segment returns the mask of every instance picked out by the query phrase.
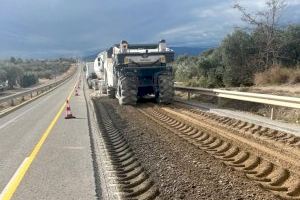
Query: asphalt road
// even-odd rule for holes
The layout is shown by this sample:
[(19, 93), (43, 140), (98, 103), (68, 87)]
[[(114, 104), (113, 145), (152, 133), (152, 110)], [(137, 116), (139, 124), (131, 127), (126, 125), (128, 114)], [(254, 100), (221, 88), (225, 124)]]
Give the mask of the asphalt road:
[[(95, 184), (88, 129), (87, 114), (82, 88), (82, 82), (79, 92), (80, 96), (71, 95), (70, 103), (72, 111), (76, 118), (67, 120), (64, 117), (65, 111), (58, 116), (59, 111), (78, 80), (78, 73), (73, 78), (63, 85), (55, 90), (31, 103), (0, 119), (0, 192), (2, 196), (7, 190), (7, 185), (17, 178), (21, 179), (14, 192), (12, 199), (71, 199), (96, 199)], [(48, 130), (48, 136), (29, 166), (25, 173), (24, 177), (20, 178), (20, 172), (24, 171), (24, 165), (26, 158), (31, 157), (33, 150)], [(58, 115), (56, 123), (52, 120)], [(49, 128), (52, 122), (53, 129)]]

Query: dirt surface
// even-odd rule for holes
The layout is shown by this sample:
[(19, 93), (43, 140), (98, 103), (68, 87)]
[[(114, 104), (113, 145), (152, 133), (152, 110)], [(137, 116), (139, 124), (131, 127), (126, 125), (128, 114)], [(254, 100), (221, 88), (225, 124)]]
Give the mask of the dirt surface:
[(270, 199), (275, 200), (279, 199), (269, 192), (262, 189), (252, 181), (246, 178), (243, 173), (235, 171), (210, 155), (189, 144), (164, 128), (160, 126), (139, 112), (136, 108), (129, 106), (119, 106), (116, 100), (112, 100), (102, 97), (98, 100), (101, 101), (109, 112), (117, 127), (124, 132), (130, 145), (133, 149), (136, 156), (151, 176), (159, 188), (160, 192), (159, 199), (186, 199), (190, 200), (197, 199)]

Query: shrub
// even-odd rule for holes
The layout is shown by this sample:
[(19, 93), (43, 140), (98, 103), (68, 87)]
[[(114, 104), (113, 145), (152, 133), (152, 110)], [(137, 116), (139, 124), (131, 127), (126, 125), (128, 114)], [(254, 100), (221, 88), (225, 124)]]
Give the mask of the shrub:
[(266, 78), (266, 72), (259, 72), (261, 73), (256, 73), (254, 77), (254, 81), (255, 85), (265, 85), (269, 83), (269, 79), (268, 75)]
[(38, 78), (35, 74), (31, 73), (26, 73), (28, 74), (25, 74), (21, 77), (20, 84), (22, 87), (28, 87), (37, 83), (38, 83)]
[(276, 85), (290, 83), (288, 84), (293, 84), (300, 83), (300, 70), (298, 69), (294, 69), (282, 67), (278, 66), (280, 65), (276, 65), (271, 68), (263, 72), (262, 72), (255, 74), (254, 79), (255, 85)]
[(295, 84), (300, 83), (300, 70), (298, 69), (299, 70), (295, 70), (294, 73), (291, 74), (290, 81), (288, 81), (292, 84)]
[(203, 76), (202, 76), (198, 79), (195, 77), (187, 81), (185, 85), (187, 86), (194, 87), (207, 87), (208, 85), (207, 80), (208, 79)]
[(38, 77), (40, 78), (51, 79), (53, 75), (51, 71), (49, 70), (46, 70), (38, 72)]

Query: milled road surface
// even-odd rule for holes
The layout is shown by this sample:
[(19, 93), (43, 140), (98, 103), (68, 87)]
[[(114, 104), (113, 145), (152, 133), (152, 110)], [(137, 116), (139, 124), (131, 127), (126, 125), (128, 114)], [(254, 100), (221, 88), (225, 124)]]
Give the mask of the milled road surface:
[[(91, 155), (85, 101), (82, 95), (82, 89), (79, 90), (81, 96), (75, 97), (73, 94), (70, 101), (73, 114), (77, 117), (76, 119), (64, 120), (64, 111), (58, 120), (24, 177), (16, 191), (12, 199), (96, 199), (94, 174)], [(31, 103), (0, 119), (0, 192), (4, 189), (25, 158), (29, 156), (35, 146), (65, 101), (78, 79), (78, 73), (71, 80), (55, 90)]]
[(244, 177), (244, 174), (233, 170), (203, 151), (184, 141), (166, 129), (150, 120), (142, 114), (135, 108), (130, 106), (122, 107), (118, 105), (116, 101), (105, 98), (101, 98), (97, 101), (101, 101), (109, 112), (115, 123), (114, 124), (119, 126), (118, 128), (123, 131), (127, 138), (129, 143), (140, 162), (147, 171), (158, 186), (160, 193), (159, 199), (186, 199), (190, 200), (195, 199), (268, 199), (272, 200), (279, 199), (271, 193), (264, 190), (253, 182)]

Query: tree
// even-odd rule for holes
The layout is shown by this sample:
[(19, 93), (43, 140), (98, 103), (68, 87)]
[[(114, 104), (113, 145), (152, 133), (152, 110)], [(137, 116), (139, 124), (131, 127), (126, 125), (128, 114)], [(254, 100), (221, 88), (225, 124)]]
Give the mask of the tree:
[(280, 47), (278, 43), (279, 39), (279, 35), (280, 30), (279, 21), (282, 11), (286, 5), (284, 0), (266, 0), (266, 9), (258, 12), (254, 15), (250, 14), (247, 10), (238, 3), (233, 6), (240, 11), (242, 15), (242, 20), (254, 27), (254, 34), (256, 38), (256, 43), (258, 50), (258, 54), (260, 59), (260, 63), (264, 65), (265, 69), (274, 64), (278, 61), (279, 49)]
[(282, 64), (286, 65), (287, 66), (295, 66), (300, 64), (300, 25), (291, 25), (287, 27), (286, 30), (282, 32), (281, 43), (282, 41), (281, 47), (279, 53), (279, 58)]
[(11, 89), (19, 83), (20, 83), (20, 80), (23, 74), (23, 70), (21, 68), (14, 65), (10, 65), (12, 66), (5, 66), (3, 69), (6, 71), (8, 83), (9, 88)]
[(224, 77), (223, 81), (226, 86), (230, 86), (251, 85), (252, 83), (252, 78), (253, 74), (256, 70), (255, 66), (251, 65), (251, 61), (253, 58), (254, 50), (253, 45), (253, 41), (251, 35), (245, 32), (246, 31), (236, 30), (235, 32), (225, 38), (222, 43), (220, 49), (221, 47), (222, 57), (223, 63), (225, 67), (224, 73)]
[(11, 57), (10, 60), (11, 63), (16, 64), (16, 58), (15, 57)]
[(22, 87), (28, 87), (37, 83), (38, 81), (38, 77), (33, 73), (27, 73), (25, 74), (21, 77), (20, 84)]
[(198, 68), (197, 64), (198, 62), (198, 58), (196, 57), (192, 57), (182, 56), (178, 58), (178, 59), (175, 63), (175, 67), (176, 71), (175, 72), (175, 76), (176, 80), (181, 81), (186, 81), (195, 77), (198, 75)]
[(7, 74), (5, 70), (4, 69), (0, 69), (0, 82), (5, 82), (7, 79)]
[(23, 62), (23, 60), (21, 58), (17, 58), (19, 59), (16, 59), (15, 63), (18, 64), (24, 63)]

